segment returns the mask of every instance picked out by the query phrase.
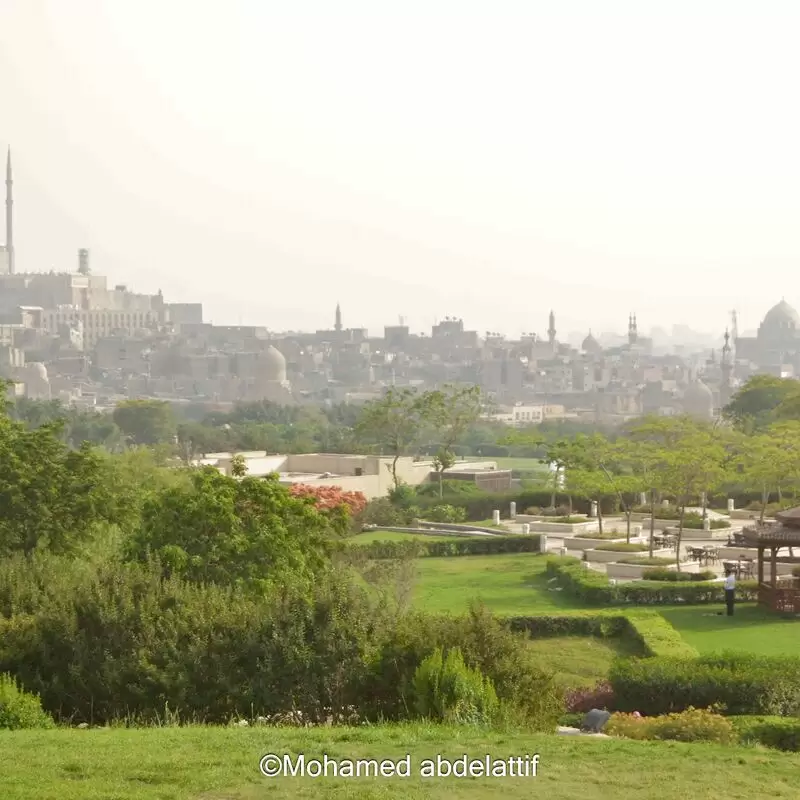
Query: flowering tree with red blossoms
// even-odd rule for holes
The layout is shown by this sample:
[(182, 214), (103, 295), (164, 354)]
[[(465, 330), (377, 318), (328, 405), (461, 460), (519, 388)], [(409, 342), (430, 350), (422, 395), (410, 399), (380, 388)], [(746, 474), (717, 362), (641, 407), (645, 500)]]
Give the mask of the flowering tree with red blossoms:
[(313, 499), (317, 508), (322, 511), (340, 508), (345, 508), (351, 517), (356, 515), (363, 511), (367, 504), (367, 499), (362, 492), (354, 491), (345, 491), (336, 486), (313, 486), (305, 484), (291, 484), (290, 491), (293, 496)]

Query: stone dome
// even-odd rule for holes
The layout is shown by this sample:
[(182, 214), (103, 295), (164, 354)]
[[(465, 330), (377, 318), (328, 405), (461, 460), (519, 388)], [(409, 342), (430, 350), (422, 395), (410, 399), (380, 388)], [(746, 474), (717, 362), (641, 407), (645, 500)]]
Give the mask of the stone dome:
[(48, 373), (44, 364), (40, 362), (31, 362), (26, 365), (26, 370), (31, 377), (35, 377), (43, 381), (48, 381)]
[(590, 331), (588, 335), (584, 339), (580, 348), (585, 352), (590, 353), (596, 353), (601, 351), (602, 349), (599, 343)]
[(282, 383), (286, 382), (287, 377), (286, 359), (275, 346), (270, 345), (264, 353), (260, 360), (261, 376), (262, 380), (270, 382)]
[(758, 331), (759, 338), (774, 338), (800, 332), (800, 314), (790, 305), (783, 300), (770, 309), (765, 316)]

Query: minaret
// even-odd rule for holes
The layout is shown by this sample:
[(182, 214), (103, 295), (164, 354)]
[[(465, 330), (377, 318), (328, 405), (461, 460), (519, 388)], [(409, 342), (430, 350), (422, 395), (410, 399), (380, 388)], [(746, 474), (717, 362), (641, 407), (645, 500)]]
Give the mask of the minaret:
[(635, 314), (629, 314), (628, 335), (628, 340), (630, 345), (634, 345), (638, 338), (637, 323)]
[(7, 157), (6, 178), (6, 248), (8, 256), (8, 264), (9, 274), (15, 273), (15, 259), (13, 237), (13, 183), (10, 147), (9, 145)]
[(556, 340), (555, 318), (554, 313), (551, 309), (549, 316), (549, 327), (547, 332), (549, 341), (551, 345), (555, 345)]
[(732, 392), (732, 377), (733, 365), (731, 356), (730, 335), (726, 327), (722, 352), (721, 366), (722, 380), (720, 390), (720, 406), (726, 406), (730, 400)]
[(342, 317), (340, 305), (337, 303), (335, 314), (335, 329), (337, 332), (342, 330)]

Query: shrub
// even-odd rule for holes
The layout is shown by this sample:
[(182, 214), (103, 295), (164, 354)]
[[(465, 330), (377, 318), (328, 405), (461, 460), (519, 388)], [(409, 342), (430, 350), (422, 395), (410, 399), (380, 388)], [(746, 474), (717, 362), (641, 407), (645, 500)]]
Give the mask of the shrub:
[(374, 525), (380, 527), (403, 527), (409, 525), (410, 517), (407, 511), (392, 503), (388, 498), (384, 497), (370, 501), (358, 517), (359, 521), (364, 525)]
[[(724, 603), (724, 590), (721, 582), (691, 581), (687, 582), (665, 581), (633, 581), (612, 585), (605, 574), (586, 569), (578, 559), (567, 557), (549, 557), (546, 566), (546, 574), (557, 579), (559, 586), (570, 595), (589, 605), (635, 605), (639, 606), (658, 605)], [(737, 594), (741, 601), (757, 600), (758, 595), (758, 581), (742, 581), (737, 584)]]
[(368, 558), (377, 559), (395, 559), (476, 555), (488, 555), (508, 553), (540, 552), (540, 535), (488, 536), (465, 537), (454, 536), (446, 541), (436, 541), (412, 540), (396, 542), (390, 541), (378, 541), (363, 545), (350, 545)]
[(14, 678), (8, 674), (0, 674), (0, 729), (17, 730), (35, 728), (51, 728), (55, 726), (52, 717), (43, 710), (39, 696), (25, 691), (20, 688)]
[(619, 559), (617, 563), (620, 563), (633, 565), (657, 567), (674, 564), (676, 559), (668, 557), (655, 557), (651, 558), (648, 556), (633, 556)]
[(466, 509), (447, 504), (441, 504), (433, 507), (427, 514), (429, 520), (433, 522), (450, 523), (460, 523), (466, 521)]
[(697, 709), (689, 707), (685, 711), (652, 717), (642, 717), (623, 713), (613, 714), (605, 729), (608, 734), (631, 739), (650, 740), (670, 740), (688, 742), (703, 741), (721, 743), (729, 743), (735, 741), (737, 736), (733, 723), (728, 719), (712, 709)]
[(497, 714), (499, 706), (497, 696), (491, 681), (481, 674), (479, 670), (466, 666), (460, 648), (451, 648), (444, 658), (442, 648), (438, 648), (419, 665), (414, 677), (414, 691), (417, 710), (421, 717), (454, 724), (491, 724)]
[(791, 573), (793, 577), (795, 577), (800, 578), (800, 565), (799, 565), (792, 567)]
[(585, 533), (581, 533), (580, 538), (600, 541), (624, 539), (626, 535), (621, 534), (617, 531), (605, 531), (602, 533), (597, 532)]
[(685, 582), (696, 581), (708, 581), (717, 577), (712, 571), (704, 571), (696, 573), (686, 572), (678, 572), (674, 570), (659, 568), (645, 570), (642, 576), (644, 580), (659, 581)]
[(587, 521), (587, 517), (575, 516), (561, 516), (554, 519), (553, 522), (557, 523), (568, 524), (575, 524), (582, 523)]
[(671, 624), (660, 614), (645, 609), (623, 615), (618, 612), (577, 612), (556, 616), (515, 617), (507, 620), (513, 631), (526, 631), (532, 638), (571, 635), (594, 636), (602, 638), (618, 637), (626, 640), (644, 656), (661, 656), (690, 657), (698, 655), (695, 649), (687, 644)]
[(570, 516), (571, 510), (569, 506), (565, 506), (560, 506), (543, 508), (540, 512), (542, 516), (552, 517), (566, 518)]
[(691, 659), (679, 658), (656, 658), (618, 662), (613, 665), (609, 677), (615, 693), (617, 710), (637, 711), (648, 714), (659, 714), (720, 704), (731, 714), (797, 715), (800, 711), (800, 659), (784, 657), (761, 657), (739, 654), (722, 654)]
[(531, 516), (540, 516), (542, 509), (536, 506), (532, 506), (525, 509), (524, 515)]
[(730, 717), (739, 737), (741, 742), (745, 744), (758, 744), (783, 751), (794, 752), (800, 751), (800, 719), (794, 718), (753, 716)]
[(595, 708), (602, 709), (612, 708), (614, 699), (613, 689), (607, 681), (602, 681), (591, 687), (582, 687), (570, 690), (565, 694), (565, 706), (568, 713), (581, 712), (586, 713)]

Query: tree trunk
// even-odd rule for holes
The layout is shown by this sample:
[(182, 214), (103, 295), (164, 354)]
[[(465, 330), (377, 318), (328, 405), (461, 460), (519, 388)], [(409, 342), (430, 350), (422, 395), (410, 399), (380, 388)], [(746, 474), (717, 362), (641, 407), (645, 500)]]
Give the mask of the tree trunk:
[(557, 465), (553, 475), (553, 489), (551, 499), (551, 508), (556, 508), (556, 502), (558, 485), (559, 471), (560, 469)]
[(391, 466), (391, 470), (392, 478), (394, 484), (394, 488), (397, 489), (399, 488), (399, 484), (397, 474), (397, 465), (400, 457), (399, 453), (394, 456)]
[(626, 542), (630, 545), (631, 533), (631, 512), (630, 508), (626, 506), (625, 510), (626, 520)]
[(765, 483), (762, 487), (762, 505), (760, 514), (759, 519), (759, 524), (763, 525), (765, 517), (766, 512), (766, 508), (769, 502), (769, 498), (771, 493)]
[(655, 490), (651, 489), (650, 494), (650, 521), (649, 550), (649, 555), (652, 559), (654, 550), (655, 514)]
[(441, 500), (443, 497), (443, 470), (437, 470), (438, 474), (439, 492), (439, 496)]
[(685, 501), (682, 501), (680, 506), (678, 531), (676, 541), (676, 565), (677, 571), (680, 571), (680, 552), (682, 537), (683, 526), (685, 510)]
[(601, 536), (603, 533), (603, 523), (602, 508), (600, 500), (597, 501), (598, 513), (598, 531)]

